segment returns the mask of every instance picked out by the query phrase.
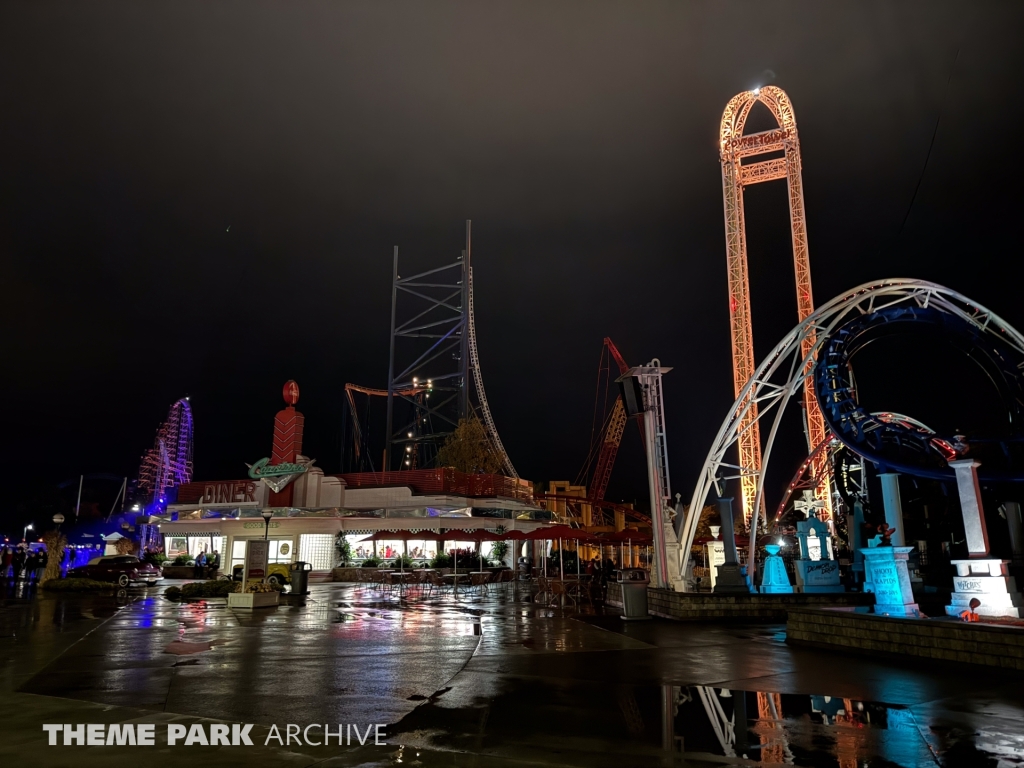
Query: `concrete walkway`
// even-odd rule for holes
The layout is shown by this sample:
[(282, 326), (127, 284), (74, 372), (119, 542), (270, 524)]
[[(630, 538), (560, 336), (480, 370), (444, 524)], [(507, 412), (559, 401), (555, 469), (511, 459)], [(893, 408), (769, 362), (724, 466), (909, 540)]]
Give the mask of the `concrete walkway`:
[[(655, 621), (627, 623), (599, 612), (576, 616), (495, 595), (465, 599), (401, 599), (362, 585), (316, 585), (306, 603), (247, 613), (229, 611), (222, 601), (178, 605), (161, 598), (158, 589), (111, 597), (73, 596), (7, 600), (0, 611), (0, 694), (5, 715), (0, 721), (0, 759), (41, 766), (138, 766), (141, 760), (180, 761), (208, 766), (505, 765), (632, 766), (686, 764), (902, 765), (983, 765), (988, 757), (1024, 759), (1024, 675), (884, 662), (786, 646), (782, 628)], [(127, 723), (157, 723), (157, 747), (48, 747), (42, 723)], [(387, 746), (263, 745), (269, 728), (275, 723), (283, 736), (288, 724), (386, 724)], [(252, 723), (252, 747), (167, 746), (163, 737), (166, 723)], [(169, 649), (207, 650), (175, 656)], [(748, 728), (732, 728), (733, 716)]]

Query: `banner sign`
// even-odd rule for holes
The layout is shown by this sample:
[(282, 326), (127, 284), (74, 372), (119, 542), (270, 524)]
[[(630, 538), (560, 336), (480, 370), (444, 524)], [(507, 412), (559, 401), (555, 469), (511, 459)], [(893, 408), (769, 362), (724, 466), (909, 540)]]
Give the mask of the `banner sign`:
[(269, 556), (269, 541), (263, 540), (247, 540), (244, 566), (243, 585), (251, 579), (261, 580), (266, 579)]

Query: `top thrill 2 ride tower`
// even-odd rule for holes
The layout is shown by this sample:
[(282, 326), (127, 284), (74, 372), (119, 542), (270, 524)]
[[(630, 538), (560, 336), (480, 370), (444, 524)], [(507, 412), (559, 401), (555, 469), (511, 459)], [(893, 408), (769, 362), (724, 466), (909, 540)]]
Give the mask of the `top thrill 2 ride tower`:
[[(386, 442), (383, 471), (395, 470), (397, 452), (400, 470), (432, 465), (439, 447), (460, 421), (474, 415), (479, 416), (492, 452), (500, 461), (504, 475), (518, 480), (518, 475), (499, 437), (484, 390), (475, 332), (471, 253), (471, 221), (466, 220), (466, 247), (455, 262), (403, 278), (399, 274), (399, 250), (394, 247), (394, 261), (386, 425)], [(409, 406), (407, 419), (398, 424), (395, 419), (395, 401), (403, 401)], [(476, 392), (476, 404), (470, 398), (471, 380)]]
[[(798, 319), (802, 323), (814, 310), (803, 198), (800, 151), (794, 112), (787, 94), (780, 88), (767, 86), (738, 94), (730, 100), (723, 115), (720, 128), (720, 144), (728, 265), (734, 393), (737, 398), (755, 371), (743, 196), (745, 186), (779, 179), (787, 179), (797, 297)], [(762, 459), (757, 402), (745, 409), (737, 443), (739, 456), (737, 474), (740, 480), (743, 513), (748, 522), (756, 516), (754, 507)], [(814, 394), (812, 381), (808, 377), (803, 391), (804, 423), (809, 453), (826, 439), (826, 429)], [(831, 520), (830, 467), (825, 455), (814, 457), (811, 468), (815, 495)], [(744, 135), (743, 131), (751, 109), (758, 102), (767, 107), (779, 125), (776, 129)], [(803, 341), (805, 355), (814, 344), (813, 334)], [(771, 155), (768, 159), (756, 160), (761, 155)]]

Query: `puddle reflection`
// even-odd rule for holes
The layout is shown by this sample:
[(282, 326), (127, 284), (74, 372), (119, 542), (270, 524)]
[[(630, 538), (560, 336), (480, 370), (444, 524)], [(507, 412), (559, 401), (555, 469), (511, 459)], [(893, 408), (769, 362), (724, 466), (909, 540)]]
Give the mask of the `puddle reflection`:
[(1023, 763), (1018, 734), (973, 733), (964, 729), (950, 729), (918, 722), (911, 710), (904, 706), (823, 695), (787, 694), (697, 686), (663, 686), (662, 691), (662, 749), (673, 751), (752, 760), (764, 765), (835, 766), (839, 768), (868, 768), (872, 766), (963, 765), (1018, 765)]

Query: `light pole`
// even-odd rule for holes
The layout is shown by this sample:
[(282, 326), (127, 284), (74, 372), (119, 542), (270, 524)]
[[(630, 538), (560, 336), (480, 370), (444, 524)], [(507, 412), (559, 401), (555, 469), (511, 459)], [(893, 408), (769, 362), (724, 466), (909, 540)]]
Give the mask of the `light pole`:
[(24, 527), (23, 532), (23, 541), (27, 541), (27, 532), (34, 529), (32, 522)]
[(267, 509), (261, 510), (261, 515), (265, 522), (265, 541), (267, 541), (269, 537), (269, 527), (270, 521), (273, 516), (273, 510)]

